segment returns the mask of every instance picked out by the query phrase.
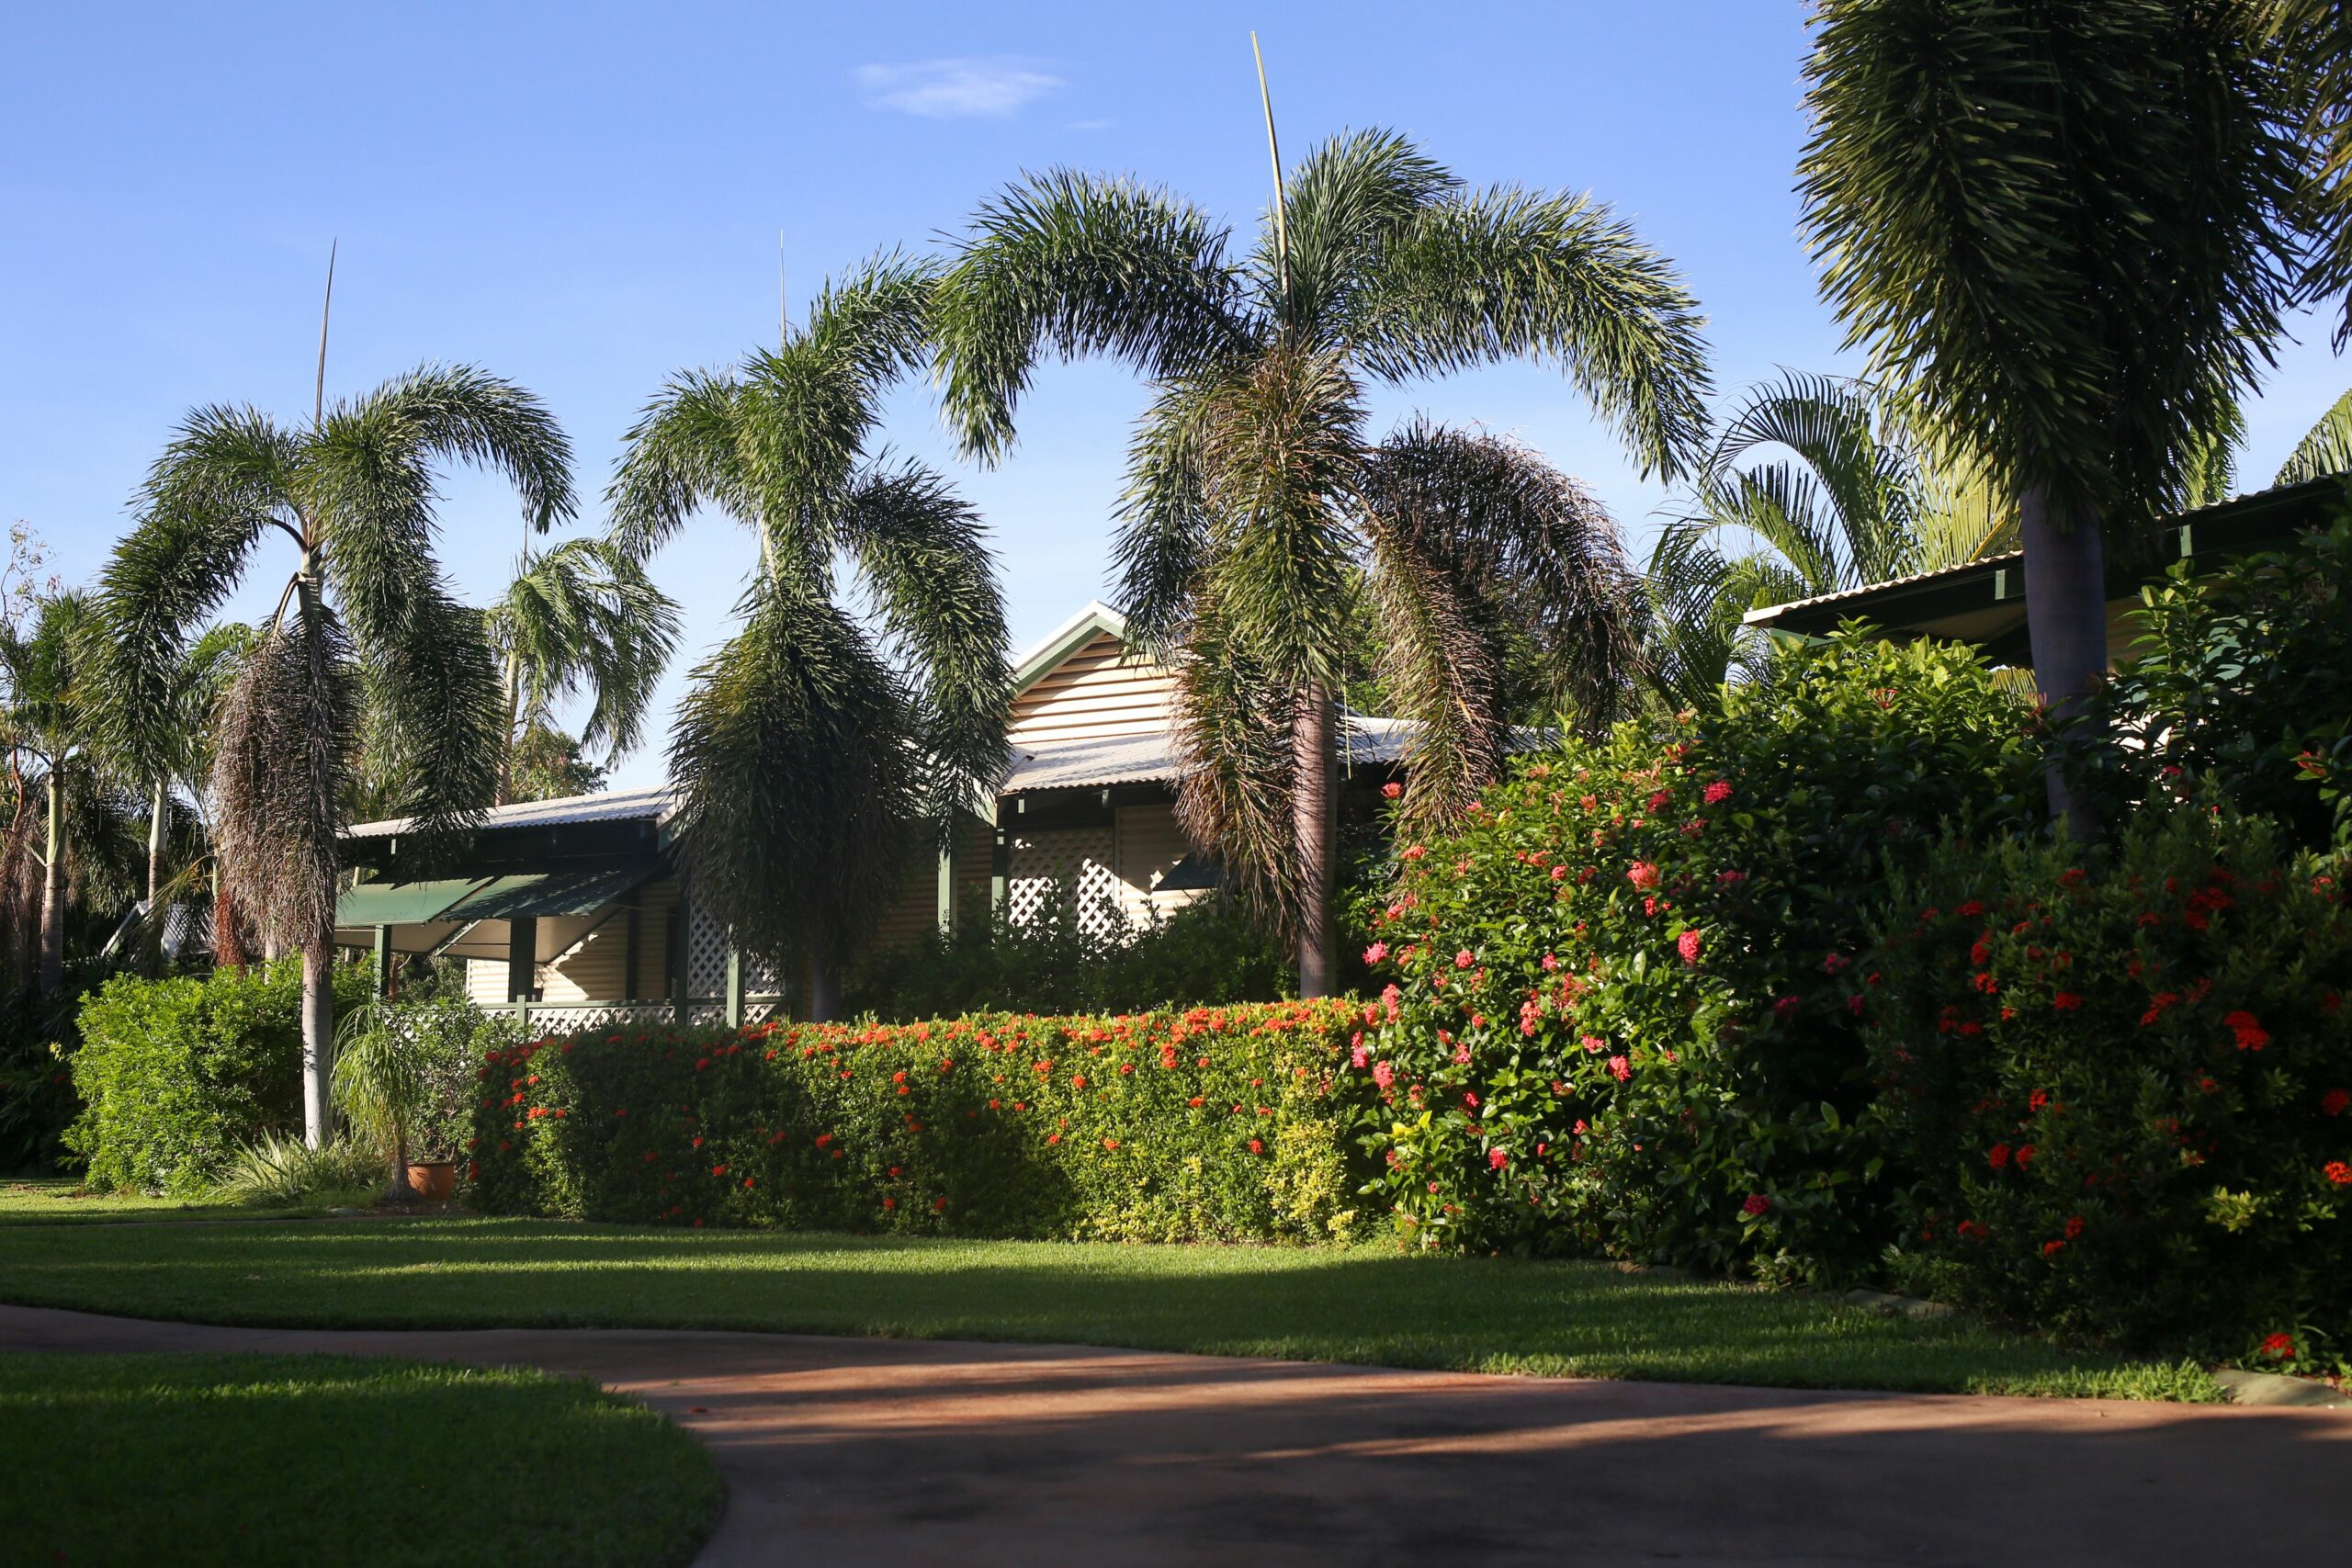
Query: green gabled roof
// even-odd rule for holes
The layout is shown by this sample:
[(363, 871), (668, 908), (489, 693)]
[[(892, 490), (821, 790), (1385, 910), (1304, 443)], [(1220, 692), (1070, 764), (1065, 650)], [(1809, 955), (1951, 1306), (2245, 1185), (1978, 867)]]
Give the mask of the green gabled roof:
[(1102, 635), (1107, 635), (1123, 643), (1130, 643), (1125, 616), (1102, 602), (1093, 601), (1048, 635), (1016, 663), (1012, 672), (1013, 693), (1016, 696), (1029, 689), (1062, 661)]

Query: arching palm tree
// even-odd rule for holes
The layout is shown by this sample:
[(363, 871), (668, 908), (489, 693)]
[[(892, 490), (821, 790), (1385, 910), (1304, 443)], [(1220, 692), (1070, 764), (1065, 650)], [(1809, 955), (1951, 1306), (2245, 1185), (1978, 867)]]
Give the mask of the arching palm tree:
[(586, 688), (594, 702), (580, 738), (582, 747), (601, 747), (615, 760), (638, 746), (654, 690), (676, 644), (679, 607), (650, 581), (640, 563), (607, 538), (565, 540), (533, 559), (527, 550), (504, 596), (487, 612), (488, 636), (502, 670), (505, 718), (499, 773), (498, 803), (514, 798), (515, 753), (526, 737), (551, 726), (554, 705)]
[[(803, 1011), (822, 1020), (836, 1010), (840, 962), (899, 889), (921, 823), (945, 832), (978, 788), (1001, 776), (1010, 685), (1003, 607), (980, 521), (937, 473), (868, 449), (885, 389), (921, 362), (933, 272), (895, 254), (870, 263), (817, 297), (804, 328), (727, 374), (684, 373), (673, 378), (634, 429), (609, 498), (616, 541), (642, 558), (707, 505), (754, 532), (760, 558), (741, 601), (742, 629), (696, 669), (672, 737), (671, 763), (692, 897), (716, 913), (744, 949), (797, 967), (804, 978)], [(881, 640), (839, 601), (844, 567), (880, 615)]]
[(2333, 474), (2352, 473), (2352, 389), (2348, 389), (2326, 411), (2300, 441), (2274, 478), (2273, 484), (2289, 484)]
[(1109, 355), (1148, 380), (1153, 397), (1135, 435), (1117, 550), (1118, 596), (1140, 638), (1179, 669), (1181, 732), (1191, 759), (1179, 807), (1196, 841), (1218, 844), (1299, 946), (1302, 992), (1323, 995), (1332, 983), (1333, 697), (1348, 652), (1352, 585), (1366, 582), (1379, 612), (1383, 682), (1420, 727), (1404, 813), (1416, 825), (1443, 818), (1492, 771), (1505, 739), (1495, 680), (1511, 632), (1546, 650), (1558, 698), (1601, 717), (1625, 682), (1636, 604), (1610, 520), (1577, 486), (1513, 444), (1415, 422), (1380, 441), (1366, 433), (1366, 390), (1515, 356), (1556, 362), (1648, 471), (1678, 474), (1703, 441), (1707, 380), (1695, 304), (1668, 264), (1600, 203), (1505, 186), (1473, 191), (1401, 137), (1375, 130), (1330, 140), (1289, 173), (1250, 257), (1229, 259), (1230, 231), (1182, 200), (1126, 181), (1059, 171), (1018, 183), (981, 208), (933, 306), (939, 378), (950, 423), (970, 455), (994, 461), (1012, 443), (1015, 406), (1040, 358)]
[[(2035, 675), (2044, 701), (2070, 715), (2106, 670), (2104, 530), (2131, 548), (2165, 502), (2185, 492), (2199, 452), (2225, 433), (2227, 412), (2276, 337), (2296, 265), (2287, 216), (2302, 183), (2301, 152), (2283, 124), (2276, 78), (2263, 66), (2253, 0), (2104, 0), (2100, 5), (2019, 6), (2007, 0), (1822, 0), (1815, 51), (1806, 68), (1815, 131), (1800, 169), (1806, 220), (1828, 296), (1854, 343), (1870, 344), (1876, 374), (1908, 387), (1931, 425), (1973, 443), (2018, 513)], [(2054, 761), (2048, 773), (2052, 809), (2082, 835), (2098, 831)]]
[(1741, 625), (1746, 611), (1964, 561), (2009, 544), (2012, 521), (1998, 509), (1978, 467), (1944, 450), (1914, 425), (1902, 400), (1862, 380), (1790, 372), (1743, 391), (1726, 412), (1713, 444), (1654, 547), (1648, 579), (1656, 612), (1650, 674), (1679, 706), (1711, 703), (1727, 678), (1754, 677), (1770, 666), (1769, 644)]
[(319, 407), (310, 425), (288, 427), (251, 408), (207, 407), (191, 412), (149, 476), (140, 522), (119, 547), (103, 578), (109, 682), (132, 722), (167, 714), (190, 635), (244, 576), (264, 540), (282, 536), (294, 569), (223, 703), (210, 790), (223, 883), (247, 919), (303, 955), (304, 1127), (314, 1145), (327, 1134), (333, 1044), (333, 923), (350, 776), (363, 736), (399, 786), (398, 805), (424, 852), (468, 823), (494, 795), (500, 750), (501, 690), (481, 615), (454, 599), (436, 558), (435, 464), (452, 459), (496, 468), (517, 488), (529, 525), (542, 529), (574, 513), (568, 443), (545, 407), (520, 387), (472, 369), (425, 367), (356, 400)]

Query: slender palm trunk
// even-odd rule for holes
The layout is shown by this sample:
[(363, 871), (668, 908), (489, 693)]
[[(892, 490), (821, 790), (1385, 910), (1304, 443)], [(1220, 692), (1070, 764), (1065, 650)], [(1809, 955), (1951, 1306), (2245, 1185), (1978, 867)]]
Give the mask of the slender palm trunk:
[(1314, 998), (1330, 996), (1336, 980), (1335, 948), (1332, 916), (1336, 804), (1334, 709), (1329, 693), (1317, 682), (1302, 694), (1293, 720), (1294, 819), (1299, 883), (1298, 987), (1301, 998)]
[(57, 766), (53, 762), (47, 774), (46, 849), (40, 913), (40, 948), (38, 992), (44, 999), (54, 997), (62, 987), (63, 938), (62, 819), (62, 788)]
[(143, 945), (143, 958), (150, 974), (161, 972), (165, 933), (163, 914), (157, 904), (162, 882), (163, 849), (167, 797), (166, 780), (159, 774), (153, 787), (147, 850), (147, 870), (146, 889), (148, 934)]
[(2098, 839), (2104, 826), (2074, 790), (2067, 773), (2099, 738), (2066, 730), (2109, 668), (2103, 545), (2097, 518), (2082, 518), (2070, 528), (2060, 527), (2044, 486), (2031, 485), (2019, 495), (2020, 529), (2025, 566), (2028, 628), (2037, 685), (2049, 721), (2059, 729), (2044, 773), (2051, 813), (2077, 841)]
[(829, 1022), (836, 1020), (839, 1010), (839, 976), (836, 965), (813, 951), (807, 960), (804, 972), (804, 1016), (808, 1022)]
[(217, 862), (211, 874), (213, 896), (213, 961), (216, 968), (243, 969), (249, 962), (249, 955), (243, 942), (233, 896), (222, 884)]
[(334, 953), (331, 932), (313, 932), (302, 946), (302, 1093), (305, 1143), (313, 1149), (323, 1145), (332, 1134), (332, 1108), (327, 1090), (332, 1073), (334, 1014), (332, 968)]
[(505, 717), (495, 805), (512, 804), (514, 752), (518, 742), (517, 725), (519, 715), (520, 685), (519, 653), (510, 649), (506, 659), (504, 679)]

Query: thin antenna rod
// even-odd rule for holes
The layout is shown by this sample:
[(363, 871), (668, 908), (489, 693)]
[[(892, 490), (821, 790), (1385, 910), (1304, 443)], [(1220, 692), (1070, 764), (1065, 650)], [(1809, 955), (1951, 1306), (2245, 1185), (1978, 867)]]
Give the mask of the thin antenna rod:
[(1261, 90), (1274, 185), (1274, 214), (1278, 257), (1283, 291), (1286, 296), (1289, 289), (1288, 253), (1286, 223), (1286, 207), (1274, 118), (1258, 36), (1253, 28), (1250, 37)]
[(780, 350), (789, 345), (789, 327), (788, 295), (786, 288), (785, 245), (786, 232), (779, 228), (778, 238), (779, 336)]
[(314, 426), (322, 423), (323, 402), (323, 386), (334, 277), (340, 237), (331, 241), (330, 262), (326, 279), (314, 392)]

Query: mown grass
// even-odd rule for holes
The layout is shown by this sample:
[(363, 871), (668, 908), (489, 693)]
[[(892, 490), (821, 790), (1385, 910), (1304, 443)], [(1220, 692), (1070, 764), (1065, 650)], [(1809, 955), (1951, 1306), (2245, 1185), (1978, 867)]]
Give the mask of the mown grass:
[(1587, 1264), (1400, 1255), (1391, 1250), (1015, 1243), (657, 1229), (467, 1218), (262, 1225), (0, 1227), (0, 1300), (161, 1319), (319, 1327), (662, 1326), (1046, 1342), (1464, 1371), (1809, 1387), (2207, 1400), (2221, 1395), (2199, 1368), (2065, 1350), (1965, 1322), (1890, 1318), (1819, 1297)]
[(315, 1201), (294, 1206), (245, 1205), (225, 1197), (183, 1198), (152, 1197), (141, 1193), (94, 1191), (69, 1178), (0, 1178), (0, 1225), (215, 1219), (229, 1220), (323, 1216), (332, 1207), (373, 1203), (377, 1194), (364, 1191), (322, 1195)]
[(234, 1565), (238, 1568), (421, 1568), (486, 1563), (519, 1568), (684, 1563), (717, 1517), (722, 1488), (702, 1447), (650, 1410), (582, 1382), (514, 1369), (484, 1370), (349, 1357), (234, 1355), (103, 1356), (36, 1354), (0, 1357), (0, 1560), (11, 1563)]

